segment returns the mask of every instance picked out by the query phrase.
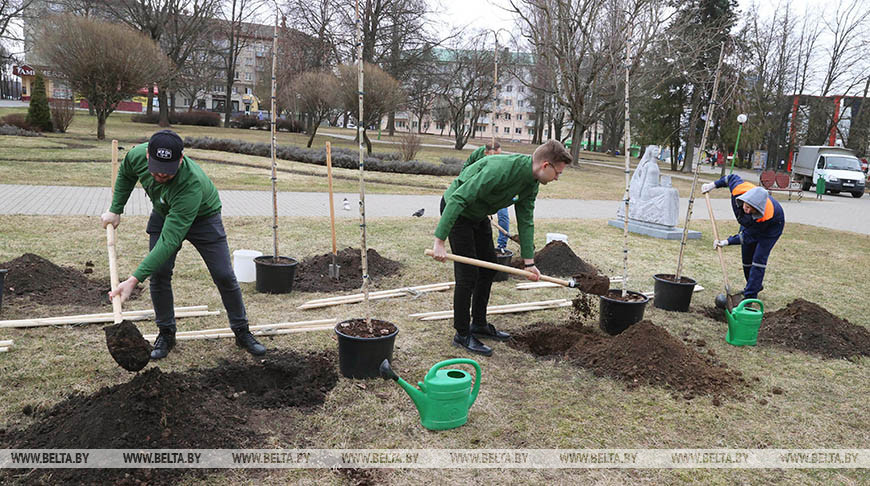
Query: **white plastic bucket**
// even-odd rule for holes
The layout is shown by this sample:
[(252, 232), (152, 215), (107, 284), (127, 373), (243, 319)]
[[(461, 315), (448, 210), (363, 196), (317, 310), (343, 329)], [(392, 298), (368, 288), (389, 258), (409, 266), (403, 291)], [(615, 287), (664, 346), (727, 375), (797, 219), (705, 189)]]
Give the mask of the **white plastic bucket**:
[(238, 282), (256, 282), (256, 270), (254, 260), (254, 258), (264, 255), (261, 251), (241, 249), (243, 250), (235, 250), (233, 253), (233, 268)]
[(568, 240), (567, 235), (559, 233), (547, 233), (546, 236), (546, 243), (548, 244), (552, 241), (561, 241), (567, 243)]

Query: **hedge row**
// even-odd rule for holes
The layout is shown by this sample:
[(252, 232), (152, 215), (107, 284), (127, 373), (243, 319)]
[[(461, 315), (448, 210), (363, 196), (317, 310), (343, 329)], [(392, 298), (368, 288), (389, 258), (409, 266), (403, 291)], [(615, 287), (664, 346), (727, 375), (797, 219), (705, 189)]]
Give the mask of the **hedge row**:
[[(444, 176), (454, 176), (459, 174), (462, 165), (452, 164), (439, 165), (414, 160), (406, 162), (400, 162), (401, 155), (397, 153), (390, 153), (365, 157), (365, 169), (370, 171), (393, 173)], [(267, 143), (253, 143), (236, 140), (218, 139), (207, 137), (185, 137), (185, 146), (197, 149), (212, 150), (264, 157), (271, 157), (271, 145)], [(276, 149), (276, 157), (281, 159), (324, 166), (326, 161), (325, 149), (309, 149), (292, 145), (279, 145)], [(359, 156), (357, 152), (349, 149), (339, 148), (332, 148), (332, 166), (349, 169), (359, 169)]]
[(31, 137), (37, 137), (44, 136), (40, 133), (23, 129), (16, 126), (10, 125), (6, 125), (0, 124), (0, 135), (18, 136)]
[[(221, 126), (222, 119), (220, 113), (198, 110), (187, 112), (181, 112), (169, 113), (169, 124), (189, 125), (206, 126), (218, 127)], [(158, 124), (159, 118), (159, 113), (155, 111), (150, 114), (146, 114), (132, 115), (131, 120), (138, 123)]]

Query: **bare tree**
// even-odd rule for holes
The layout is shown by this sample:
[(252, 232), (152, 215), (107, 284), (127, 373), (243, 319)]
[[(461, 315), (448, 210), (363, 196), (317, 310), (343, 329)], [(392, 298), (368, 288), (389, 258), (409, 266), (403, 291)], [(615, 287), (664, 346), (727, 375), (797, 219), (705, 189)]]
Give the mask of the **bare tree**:
[[(511, 9), (519, 19), (523, 37), (532, 45), (540, 63), (553, 74), (553, 85), (538, 88), (548, 89), (558, 104), (565, 108), (573, 123), (572, 136), (572, 154), (575, 161), (579, 160), (580, 139), (584, 131), (599, 120), (604, 111), (618, 101), (616, 96), (606, 96), (618, 89), (613, 80), (620, 78), (616, 71), (621, 68), (621, 54), (629, 25), (626, 19), (631, 19), (636, 29), (635, 53), (638, 57), (642, 56), (657, 34), (657, 30), (662, 23), (663, 3), (644, 0), (511, 0)], [(635, 63), (631, 69), (636, 69), (641, 63)]]
[(105, 123), (108, 116), (115, 108), (118, 102), (131, 96), (142, 86), (151, 80), (164, 76), (169, 61), (156, 44), (149, 38), (126, 27), (74, 16), (58, 16), (47, 22), (38, 37), (38, 52), (51, 71), (55, 73), (75, 91), (82, 94), (94, 108), (98, 123), (97, 139), (105, 139)]
[(405, 96), (397, 81), (379, 67), (366, 63), (364, 67), (364, 119), (360, 121), (358, 108), (359, 98), (357, 71), (357, 66), (353, 64), (344, 64), (337, 67), (341, 103), (345, 110), (356, 115), (357, 124), (362, 127), (363, 137), (370, 155), (373, 148), (367, 134), (367, 129), (371, 126), (378, 124), (385, 115), (399, 106), (404, 102)]
[(225, 79), (224, 128), (229, 127), (232, 113), (232, 89), (234, 84), (239, 56), (248, 43), (258, 33), (258, 26), (252, 23), (263, 4), (258, 0), (227, 0), (219, 11), (219, 25), (215, 33), (218, 52), (223, 62), (223, 72)]
[(301, 109), (308, 114), (310, 122), (307, 127), (307, 132), (309, 136), (307, 147), (311, 147), (320, 123), (336, 110), (342, 100), (339, 94), (339, 83), (335, 75), (327, 71), (309, 71), (298, 76), (291, 84), (290, 89), (285, 92), (283, 102), (287, 107), (296, 99)]
[(190, 53), (183, 66), (179, 69), (174, 81), (175, 89), (181, 94), (189, 99), (188, 111), (192, 111), (198, 99), (209, 91), (210, 87), (214, 85), (214, 80), (222, 68), (222, 60), (216, 55), (212, 45), (203, 43), (200, 48)]
[(16, 19), (20, 17), (25, 10), (29, 7), (33, 0), (0, 0), (0, 40), (5, 39), (7, 35), (10, 24)]
[[(493, 84), (493, 55), (491, 51), (482, 49), (484, 38), (481, 34), (447, 50), (446, 58), (439, 63), (438, 79), (440, 86), (439, 101), (446, 110), (449, 124), (455, 140), (455, 149), (461, 150), (475, 129), (478, 119), (491, 99)], [(495, 125), (493, 115), (490, 125)], [(489, 111), (494, 111), (495, 107), (491, 107)]]

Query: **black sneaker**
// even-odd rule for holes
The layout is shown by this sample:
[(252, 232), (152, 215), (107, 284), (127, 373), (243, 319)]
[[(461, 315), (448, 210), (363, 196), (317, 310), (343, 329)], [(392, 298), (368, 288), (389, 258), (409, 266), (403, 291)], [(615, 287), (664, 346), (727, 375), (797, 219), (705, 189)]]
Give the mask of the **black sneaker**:
[(235, 340), (237, 346), (244, 348), (251, 354), (257, 356), (265, 355), (266, 349), (261, 343), (260, 344), (248, 329), (235, 332), (236, 335)]
[(171, 349), (173, 349), (176, 343), (175, 332), (168, 332), (160, 331), (155, 341), (153, 349), (149, 357), (153, 360), (158, 360), (166, 357)]
[(470, 329), (473, 335), (478, 338), (489, 338), (501, 341), (506, 341), (510, 339), (510, 333), (499, 331), (491, 324), (487, 324), (484, 326), (477, 326), (472, 324)]
[(453, 344), (456, 346), (462, 347), (473, 353), (480, 354), (486, 356), (491, 356), (493, 351), (490, 347), (482, 343), (471, 334), (464, 336), (456, 334), (453, 339)]

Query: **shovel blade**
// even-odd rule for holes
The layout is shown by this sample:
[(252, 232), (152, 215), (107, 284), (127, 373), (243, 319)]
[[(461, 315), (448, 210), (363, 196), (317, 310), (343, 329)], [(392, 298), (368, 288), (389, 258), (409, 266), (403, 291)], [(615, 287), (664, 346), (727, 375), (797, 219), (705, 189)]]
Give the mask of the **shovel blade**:
[(332, 264), (330, 264), (328, 268), (328, 274), (330, 278), (337, 280), (339, 279), (340, 267), (340, 265)]
[(149, 342), (145, 340), (138, 328), (130, 320), (125, 320), (120, 323), (104, 327), (108, 350), (115, 361), (126, 370), (133, 372), (140, 371), (149, 363), (152, 347)]

